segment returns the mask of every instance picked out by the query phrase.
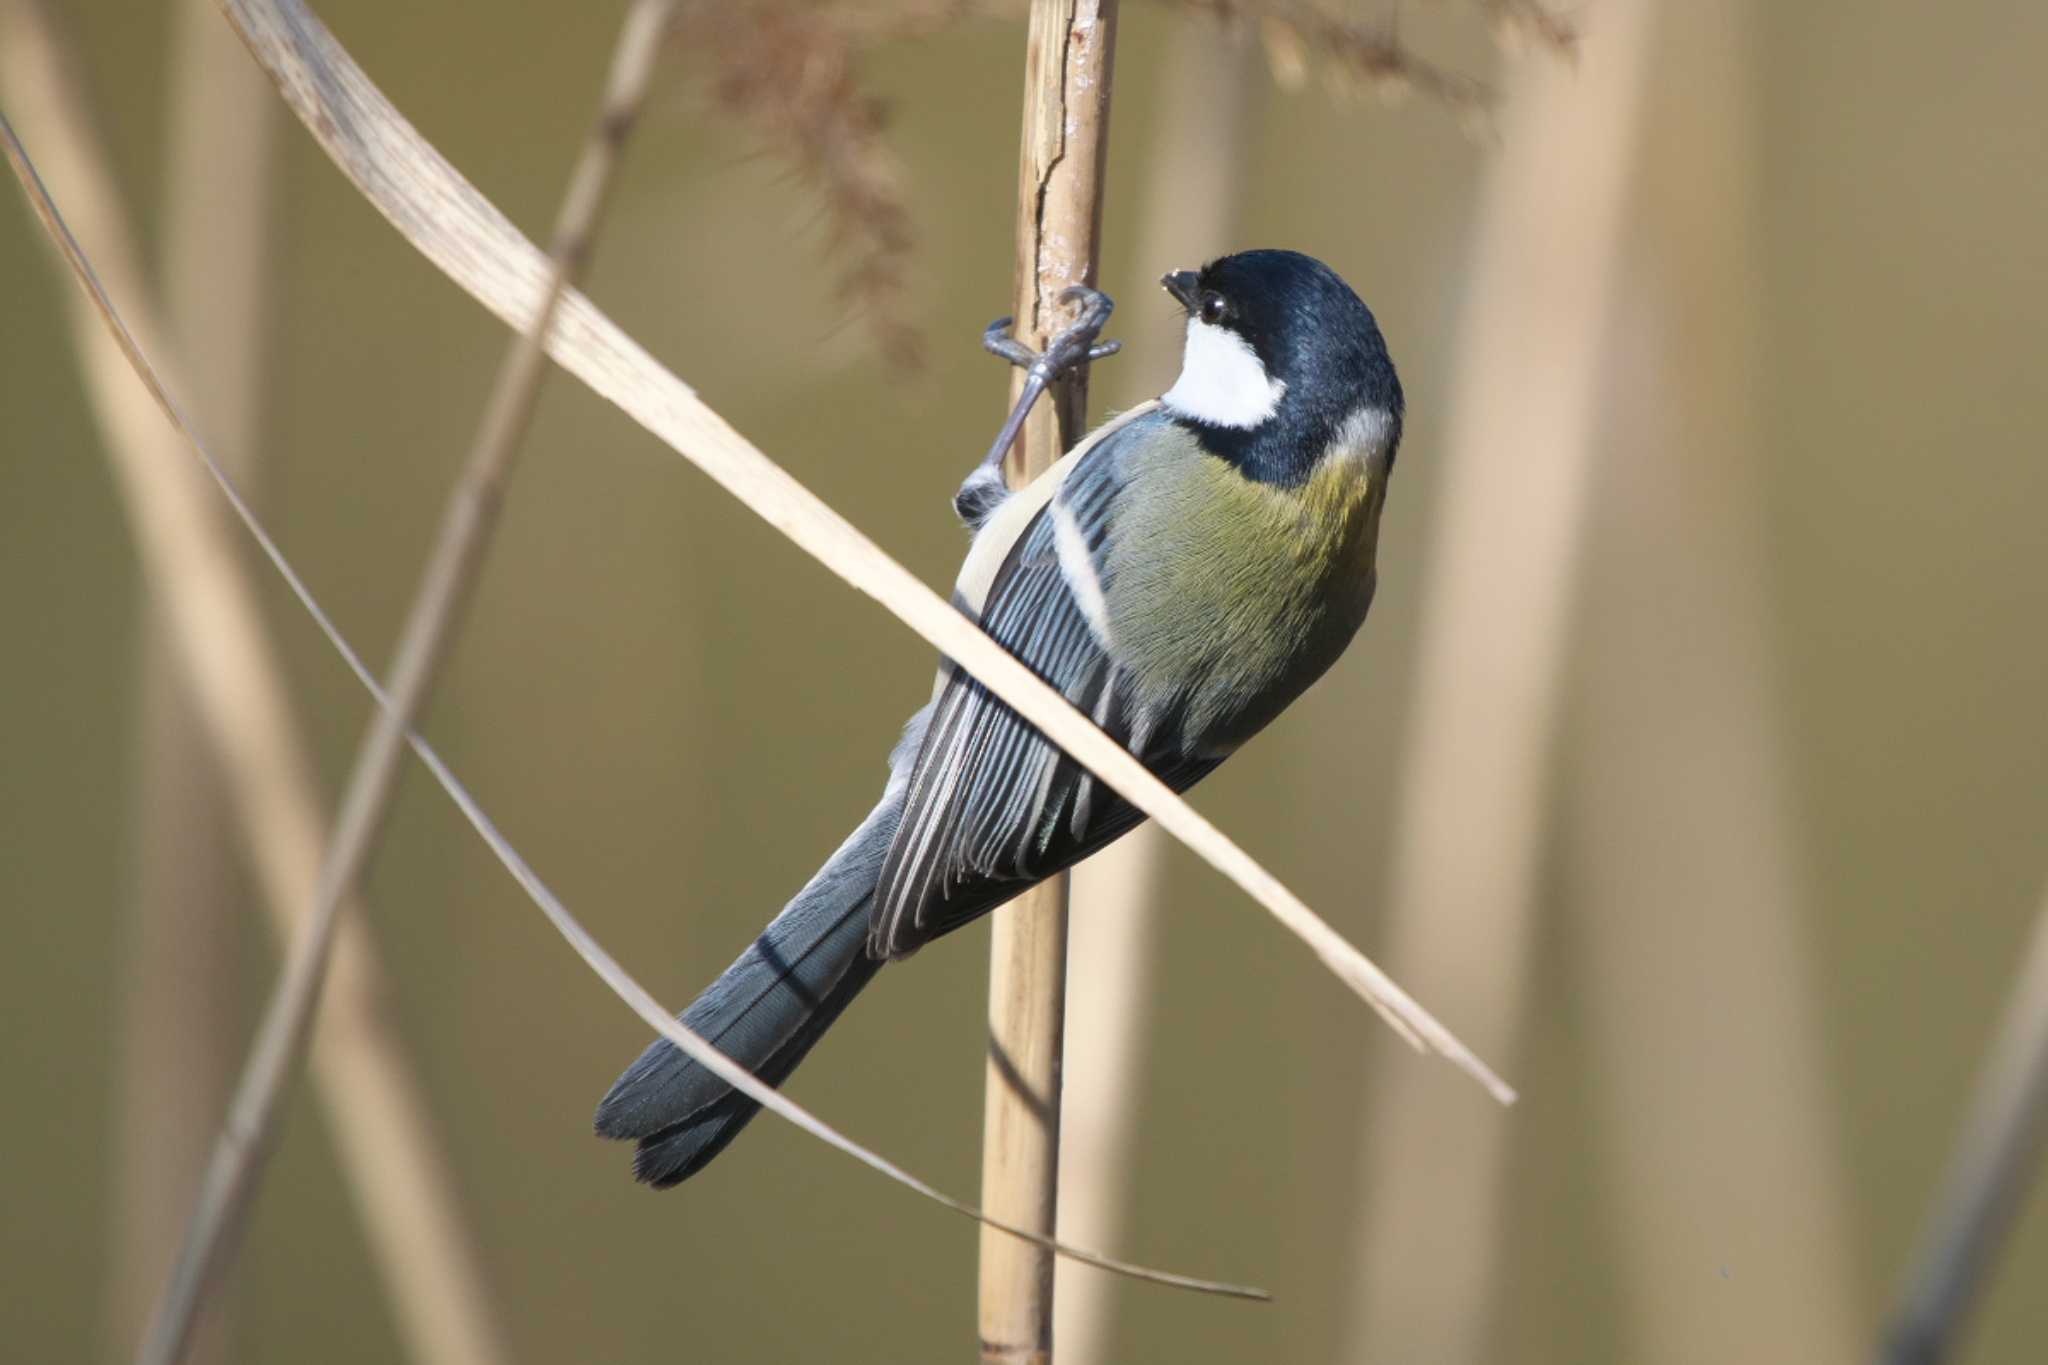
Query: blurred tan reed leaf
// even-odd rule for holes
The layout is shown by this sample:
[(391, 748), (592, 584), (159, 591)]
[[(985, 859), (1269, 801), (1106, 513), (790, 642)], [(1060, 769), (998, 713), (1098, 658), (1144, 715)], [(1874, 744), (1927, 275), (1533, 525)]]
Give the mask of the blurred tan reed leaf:
[[(224, 776), (274, 934), (288, 942), (300, 924), (295, 912), (316, 880), (326, 816), (320, 807), (310, 759), (290, 709), (283, 671), (214, 496), (130, 374), (122, 343), (101, 327), (87, 298), (74, 295), (72, 338), (90, 401), (148, 577)], [(402, 1338), (418, 1359), (482, 1365), (507, 1360), (479, 1257), (455, 1202), (457, 1186), (437, 1143), (420, 1086), (384, 1009), (390, 991), (373, 940), (359, 916), (342, 930), (333, 973), (334, 1014), (312, 1056), (318, 1090)], [(65, 51), (39, 4), (9, 0), (0, 6), (0, 89), (47, 156), (116, 288), (130, 301), (135, 331), (152, 350), (164, 350), (166, 330), (154, 314), (137, 245)], [(28, 182), (27, 170), (9, 131), (9, 159)]]
[[(1147, 823), (1075, 868), (1072, 878), (1064, 1106), (1061, 1131), (1059, 1228), (1062, 1236), (1093, 1245), (1121, 1243), (1133, 1175), (1141, 1158), (1137, 1113), (1153, 1006), (1152, 970), (1167, 908), (1161, 901), (1166, 840)], [(1154, 96), (1153, 136), (1135, 175), (1141, 182), (1136, 255), (1149, 272), (1209, 259), (1230, 248), (1240, 214), (1238, 186), (1256, 130), (1260, 84), (1249, 34), (1231, 32), (1195, 15), (1176, 16), (1161, 59), (1174, 76)], [(1114, 1281), (1069, 1261), (1056, 1267), (1054, 1342), (1064, 1365), (1107, 1363), (1119, 1294)], [(1173, 313), (1150, 317), (1133, 308), (1125, 318), (1125, 329), (1143, 324), (1157, 333), (1155, 346), (1140, 338), (1098, 378), (1113, 385), (1123, 408), (1163, 391), (1173, 381), (1184, 324)]]
[(335, 947), (339, 918), (375, 853), (398, 786), (412, 721), (423, 710), (463, 623), (503, 506), (506, 486), (549, 367), (543, 340), (569, 283), (588, 262), (614, 171), (640, 108), (673, 8), (673, 0), (637, 0), (624, 19), (598, 113), (559, 209), (546, 281), (530, 327), (511, 340), (485, 405), (472, 446), (452, 489), (395, 651), (387, 704), (374, 713), (344, 789), (307, 916), (266, 1007), (202, 1183), (182, 1247), (137, 1358), (146, 1365), (170, 1365), (182, 1358), (198, 1313), (234, 1256), (273, 1144), (280, 1107), (305, 1051)]
[[(237, 862), (235, 812), (168, 621), (144, 608), (141, 623), (132, 828), (137, 868), (123, 918), (123, 958), (114, 994), (124, 1015), (113, 1167), (112, 1265), (107, 1328), (116, 1355), (130, 1353), (177, 1243), (218, 1115), (225, 1108), (240, 1033), (242, 916), (256, 909)], [(267, 368), (275, 151), (281, 121), (275, 95), (207, 0), (177, 0), (167, 58), (162, 265), (164, 312), (197, 410), (236, 476), (251, 483)], [(231, 1334), (225, 1295), (202, 1320), (189, 1358), (198, 1365), (227, 1360)]]
[[(1491, 1049), (1511, 1053), (1522, 1033), (1562, 692), (1578, 586), (1583, 521), (1605, 384), (1609, 307), (1641, 122), (1652, 0), (1616, 0), (1588, 41), (1585, 65), (1530, 64), (1516, 73), (1500, 112), (1500, 147), (1487, 170), (1468, 265), (1434, 526), (1423, 581), (1420, 632), (1390, 874), (1389, 953), (1452, 999)], [(1486, 1360), (1507, 1223), (1509, 1124), (1411, 1069), (1385, 1068), (1367, 1094), (1351, 1336), (1364, 1358), (1459, 1364)]]
[(1828, 1040), (1818, 1022), (1829, 964), (1816, 950), (1774, 607), (1766, 578), (1766, 475), (1775, 456), (1760, 439), (1761, 314), (1755, 8), (1738, 0), (1658, 5), (1634, 218), (1620, 246), (1600, 457), (1588, 522), (1585, 606), (1578, 634), (1561, 875), (1581, 950), (1574, 964), (1587, 1025), (1592, 1132), (1627, 1310), (1620, 1322), (1630, 1357), (1676, 1365), (1767, 1359), (1839, 1365), (1861, 1358), (1867, 1332)]

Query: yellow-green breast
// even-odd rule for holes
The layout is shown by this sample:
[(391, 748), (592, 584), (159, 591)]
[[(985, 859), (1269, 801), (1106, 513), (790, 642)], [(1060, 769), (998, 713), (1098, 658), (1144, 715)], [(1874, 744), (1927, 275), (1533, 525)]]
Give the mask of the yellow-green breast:
[(1147, 467), (1128, 471), (1126, 483), (1135, 493), (1119, 509), (1117, 542), (1107, 566), (1106, 603), (1117, 654), (1148, 703), (1164, 705), (1186, 691), (1189, 733), (1210, 736), (1214, 750), (1226, 753), (1270, 720), (1334, 661), (1364, 618), (1372, 596), (1378, 525), (1386, 491), (1387, 462), (1381, 449), (1331, 450), (1303, 484), (1291, 490), (1255, 482), (1181, 432), (1133, 457)]

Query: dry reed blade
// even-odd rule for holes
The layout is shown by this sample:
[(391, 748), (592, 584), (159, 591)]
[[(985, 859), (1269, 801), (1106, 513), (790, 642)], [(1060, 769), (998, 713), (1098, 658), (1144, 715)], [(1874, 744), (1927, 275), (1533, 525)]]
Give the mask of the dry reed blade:
[[(128, 518), (229, 786), (272, 931), (287, 940), (318, 869), (325, 820), (306, 747), (292, 719), (284, 672), (263, 623), (261, 608), (203, 476), (186, 463), (175, 432), (160, 423), (148, 400), (166, 401), (162, 383), (152, 377), (139, 392), (129, 372), (135, 354), (125, 328), (101, 329), (93, 312), (104, 296), (90, 287), (73, 309), (72, 328), (86, 387)], [(491, 1365), (508, 1359), (473, 1241), (454, 1202), (454, 1188), (405, 1052), (384, 1019), (389, 982), (364, 923), (346, 925), (335, 960), (337, 1015), (314, 1050), (319, 1093), (402, 1337), (415, 1357), (464, 1365)], [(135, 302), (137, 332), (154, 349), (165, 331), (148, 306), (140, 257), (65, 53), (36, 4), (1, 4), (0, 69), (9, 105), (45, 139), (118, 288)], [(75, 270), (83, 261), (32, 186), (25, 161), (15, 162), (33, 202)]]
[[(973, 675), (1083, 765), (1248, 893), (1411, 1044), (1446, 1057), (1502, 1103), (1512, 1103), (1515, 1092), (1436, 1019), (1297, 897), (1046, 684), (745, 439), (587, 300), (572, 291), (563, 301), (547, 342), (557, 362), (650, 431), (845, 581), (873, 598)], [(222, 7), (323, 149), (405, 239), (492, 312), (522, 330), (533, 315), (545, 277), (545, 258), (400, 115), (319, 21), (297, 0), (221, 0)]]
[[(730, 1061), (709, 1042), (685, 1028), (609, 955), (530, 868), (440, 756), (417, 733), (407, 732), (408, 745), (513, 878), (601, 980), (658, 1033), (771, 1112), (889, 1178), (948, 1209), (987, 1225), (994, 1222), (973, 1206), (948, 1195), (846, 1137)], [(122, 319), (48, 193), (4, 113), (0, 115), (0, 145), (39, 218), (126, 363), (178, 435), (200, 461), (239, 520), (325, 638), (381, 709), (391, 705), (380, 683), (343, 636), (222, 469), (186, 421), (149, 356)], [(1258, 1301), (1271, 1299), (1264, 1289), (1159, 1271), (1053, 1240), (1020, 1227), (996, 1225), (1013, 1236), (1042, 1244), (1061, 1256), (1139, 1280), (1202, 1293)]]
[(549, 364), (543, 339), (567, 286), (586, 264), (611, 177), (647, 87), (672, 10), (672, 0), (640, 0), (627, 12), (598, 118), (576, 168), (558, 218), (554, 253), (533, 322), (508, 348), (465, 465), (452, 492), (392, 665), (389, 705), (376, 711), (344, 792), (310, 915), (291, 948), (281, 981), (271, 997), (201, 1190), (185, 1243), (137, 1360), (146, 1365), (169, 1365), (181, 1358), (197, 1313), (234, 1249), (272, 1145), (278, 1108), (299, 1062), (328, 971), (340, 911), (375, 852), (403, 766), (407, 735), (431, 691), (458, 631), (495, 527), (513, 457), (521, 444)]

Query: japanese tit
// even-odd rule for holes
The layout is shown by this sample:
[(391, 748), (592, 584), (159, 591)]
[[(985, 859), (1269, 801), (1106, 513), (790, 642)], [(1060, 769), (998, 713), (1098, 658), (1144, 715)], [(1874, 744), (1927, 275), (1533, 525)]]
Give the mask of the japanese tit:
[[(1165, 276), (1161, 284), (1188, 312), (1183, 367), (1170, 390), (1100, 426), (1043, 475), (1011, 494), (987, 464), (964, 485), (958, 505), (977, 527), (955, 590), (955, 603), (1178, 791), (1192, 786), (1282, 711), (1335, 661), (1366, 616), (1374, 591), (1378, 527), (1404, 419), (1402, 389), (1373, 314), (1321, 261), (1290, 251), (1257, 249)], [(932, 701), (911, 718), (893, 752), (881, 801), (740, 958), (681, 1014), (681, 1021), (769, 1084), (780, 1085), (882, 966), (979, 917), (1128, 832), (1143, 817), (950, 662), (941, 665)], [(621, 1076), (597, 1108), (598, 1134), (637, 1141), (636, 1176), (663, 1188), (693, 1176), (729, 1144), (759, 1108), (663, 1039), (654, 1043)]]

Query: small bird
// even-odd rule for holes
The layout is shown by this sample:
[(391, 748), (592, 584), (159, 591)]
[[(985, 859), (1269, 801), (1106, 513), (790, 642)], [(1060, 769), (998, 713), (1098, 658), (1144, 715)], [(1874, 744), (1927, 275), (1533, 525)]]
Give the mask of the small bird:
[[(1251, 250), (1161, 279), (1188, 316), (1182, 370), (1167, 392), (1108, 421), (1022, 490), (1005, 489), (1000, 464), (1028, 403), (1062, 367), (1101, 358), (1115, 345), (1094, 343), (1110, 301), (1085, 290), (1083, 316), (1038, 357), (990, 328), (989, 348), (1031, 368), (1025, 398), (955, 501), (974, 533), (953, 602), (1175, 789), (1187, 790), (1281, 712), (1335, 661), (1366, 616), (1374, 591), (1378, 527), (1403, 423), (1403, 392), (1374, 316), (1337, 274), (1314, 258), (1287, 250)], [(981, 916), (1130, 831), (1143, 817), (962, 670), (943, 661), (931, 701), (905, 725), (879, 804), (740, 957), (679, 1018), (765, 1082), (780, 1086), (880, 967)], [(598, 1134), (637, 1142), (636, 1177), (663, 1188), (701, 1171), (752, 1119), (759, 1107), (663, 1039), (650, 1046), (615, 1083), (596, 1111)]]

